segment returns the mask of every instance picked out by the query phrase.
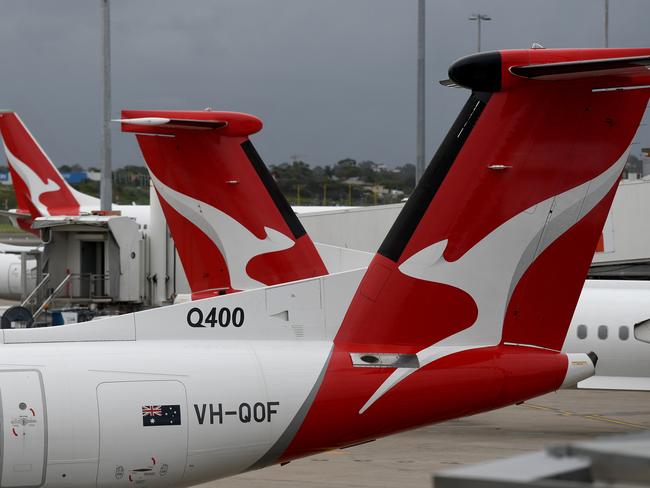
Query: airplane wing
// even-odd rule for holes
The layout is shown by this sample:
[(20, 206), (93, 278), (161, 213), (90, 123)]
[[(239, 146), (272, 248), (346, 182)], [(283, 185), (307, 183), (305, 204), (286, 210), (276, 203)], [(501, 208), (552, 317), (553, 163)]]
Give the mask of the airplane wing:
[(9, 218), (24, 219), (28, 219), (32, 216), (28, 213), (24, 213), (16, 211), (8, 210), (0, 210), (0, 216)]

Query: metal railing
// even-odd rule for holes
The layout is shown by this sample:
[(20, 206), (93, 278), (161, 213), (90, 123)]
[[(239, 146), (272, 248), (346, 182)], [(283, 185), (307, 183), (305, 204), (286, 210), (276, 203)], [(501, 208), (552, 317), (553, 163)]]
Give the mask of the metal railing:
[(41, 280), (31, 292), (23, 301), (21, 304), (22, 307), (26, 307), (32, 303), (32, 300), (34, 300), (39, 292), (45, 285), (50, 279), (50, 274), (46, 273)]
[[(111, 300), (110, 292), (110, 277), (108, 274), (80, 273), (68, 273), (62, 281), (53, 289), (36, 310), (33, 314), (35, 320), (42, 314), (55, 299), (63, 299), (73, 301), (77, 300), (90, 302)], [(46, 274), (41, 281), (25, 300), (23, 301), (22, 306), (31, 305), (35, 307), (38, 302), (38, 293), (50, 280), (50, 274)]]
[(63, 298), (87, 300), (91, 301), (97, 299), (110, 299), (110, 277), (108, 273), (99, 274), (91, 273), (71, 273), (68, 285), (64, 291), (60, 296)]
[[(60, 298), (91, 300), (94, 299), (104, 299), (111, 298), (110, 291), (110, 277), (108, 273), (103, 274), (83, 273), (68, 273), (63, 280), (67, 286), (65, 290), (61, 291), (58, 284), (59, 294)], [(38, 285), (23, 302), (23, 306), (30, 303), (38, 293), (50, 280), (50, 274), (46, 274)], [(51, 288), (49, 293), (52, 293)]]
[(55, 298), (58, 293), (65, 285), (70, 279), (72, 275), (68, 273), (65, 278), (61, 282), (54, 290), (44, 301), (41, 305), (36, 311), (33, 315), (35, 321), (40, 315), (47, 307), (51, 301)]

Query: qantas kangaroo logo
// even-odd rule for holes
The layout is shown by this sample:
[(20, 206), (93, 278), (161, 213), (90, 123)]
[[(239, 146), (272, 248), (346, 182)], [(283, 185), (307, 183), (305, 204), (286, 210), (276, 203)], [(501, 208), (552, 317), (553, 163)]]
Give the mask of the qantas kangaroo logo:
[(243, 225), (227, 214), (212, 206), (176, 191), (163, 183), (150, 170), (150, 174), (155, 187), (161, 197), (179, 213), (191, 222), (210, 238), (220, 251), (228, 267), (232, 288), (239, 290), (258, 288), (266, 285), (256, 280), (247, 274), (246, 267), (249, 261), (258, 255), (290, 249), (296, 242), (277, 230), (265, 227), (266, 239), (259, 239)]
[[(518, 214), (491, 232), (456, 261), (450, 262), (445, 259), (444, 253), (447, 243), (446, 239), (427, 246), (410, 257), (399, 266), (399, 270), (404, 274), (417, 279), (453, 286), (468, 293), (476, 303), (478, 310), (477, 318), (473, 325), (418, 352), (419, 368), (441, 358), (464, 350), (497, 345), (501, 341), (504, 318), (512, 294), (524, 273), (543, 251), (593, 209), (607, 194), (616, 183), (627, 160), (629, 149), (611, 167), (591, 180), (539, 203)], [(418, 368), (397, 368), (375, 392), (358, 413), (363, 413), (379, 398), (398, 383), (417, 370)]]
[(10, 164), (26, 185), (30, 195), (30, 199), (39, 212), (43, 216), (50, 216), (47, 206), (41, 203), (40, 199), (43, 194), (47, 193), (61, 191), (60, 185), (47, 177), (44, 183), (39, 175), (32, 170), (29, 166), (13, 155), (5, 145), (5, 151)]

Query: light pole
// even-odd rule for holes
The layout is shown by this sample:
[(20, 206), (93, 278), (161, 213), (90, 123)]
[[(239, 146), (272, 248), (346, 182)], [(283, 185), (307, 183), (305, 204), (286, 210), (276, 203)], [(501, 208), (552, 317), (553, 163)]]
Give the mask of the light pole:
[(609, 46), (609, 0), (604, 0), (604, 39), (605, 47), (608, 48)]
[(492, 20), (491, 17), (485, 14), (474, 14), (467, 18), (471, 21), (477, 21), (478, 34), (477, 37), (477, 52), (481, 52), (481, 25), (482, 21), (488, 21)]
[(102, 36), (102, 122), (101, 130), (102, 138), (102, 172), (100, 184), (100, 206), (102, 211), (110, 211), (112, 207), (112, 175), (110, 121), (111, 109), (110, 59), (110, 7), (109, 0), (100, 0), (101, 8)]
[(415, 183), (417, 184), (425, 171), (425, 69), (425, 0), (418, 0), (417, 39), (417, 99), (416, 103), (417, 107), (416, 138), (416, 179)]

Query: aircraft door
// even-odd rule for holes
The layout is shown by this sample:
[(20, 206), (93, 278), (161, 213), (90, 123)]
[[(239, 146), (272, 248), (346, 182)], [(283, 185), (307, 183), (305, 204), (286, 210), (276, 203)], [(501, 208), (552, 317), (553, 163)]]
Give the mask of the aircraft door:
[(176, 486), (183, 477), (187, 460), (188, 427), (187, 402), (184, 384), (177, 381), (134, 381), (130, 382), (109, 382), (100, 384), (97, 390), (100, 431), (100, 456), (97, 481), (99, 486), (112, 486), (167, 487)]
[(44, 399), (41, 379), (39, 371), (12, 371), (0, 372), (0, 391), (2, 415), (2, 463), (0, 483), (0, 487), (39, 487), (45, 482), (46, 438), (46, 420)]
[(105, 243), (102, 241), (81, 241), (80, 246), (80, 269), (81, 275), (80, 288), (80, 293), (81, 297), (88, 298), (101, 296), (105, 295), (103, 274), (105, 273)]

